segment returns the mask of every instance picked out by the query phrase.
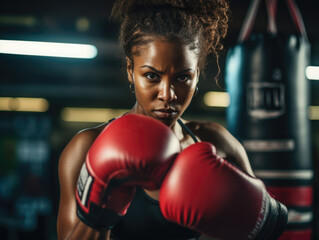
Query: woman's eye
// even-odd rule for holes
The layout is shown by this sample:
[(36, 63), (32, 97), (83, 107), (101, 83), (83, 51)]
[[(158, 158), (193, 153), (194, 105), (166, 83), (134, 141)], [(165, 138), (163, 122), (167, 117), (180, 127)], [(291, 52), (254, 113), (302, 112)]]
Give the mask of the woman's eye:
[(191, 79), (191, 76), (187, 75), (181, 75), (183, 76), (178, 76), (177, 79), (182, 82), (186, 82), (186, 81)]
[(158, 79), (159, 77), (157, 74), (153, 73), (147, 73), (145, 74), (146, 78), (147, 78), (152, 81), (154, 81)]

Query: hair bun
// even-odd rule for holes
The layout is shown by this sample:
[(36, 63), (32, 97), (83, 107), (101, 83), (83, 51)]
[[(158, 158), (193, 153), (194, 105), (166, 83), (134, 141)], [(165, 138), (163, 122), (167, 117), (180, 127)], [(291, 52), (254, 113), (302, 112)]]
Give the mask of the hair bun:
[(116, 2), (114, 3), (112, 11), (111, 16), (112, 19), (122, 21), (124, 20), (126, 16), (131, 15), (129, 14), (147, 10), (151, 10), (153, 11), (165, 9), (172, 9), (188, 11), (191, 13), (198, 2), (193, 0), (177, 0), (173, 1), (167, 0), (116, 0)]

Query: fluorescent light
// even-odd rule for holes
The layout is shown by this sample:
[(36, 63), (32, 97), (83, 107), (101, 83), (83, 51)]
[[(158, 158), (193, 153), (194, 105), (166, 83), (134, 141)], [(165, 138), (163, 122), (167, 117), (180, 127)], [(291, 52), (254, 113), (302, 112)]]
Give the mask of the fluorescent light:
[(87, 18), (83, 17), (81, 17), (77, 19), (76, 22), (76, 27), (78, 31), (83, 31), (81, 32), (87, 31), (90, 27), (90, 22)]
[(91, 59), (96, 57), (98, 52), (96, 47), (92, 45), (84, 44), (59, 43), (53, 42), (26, 41), (8, 40), (0, 40), (0, 53), (9, 54), (27, 55), (40, 56), (58, 57), (73, 58), (78, 58)]
[(319, 106), (310, 106), (309, 109), (309, 116), (310, 120), (319, 120)]
[(0, 111), (13, 111), (34, 112), (44, 112), (48, 110), (49, 106), (49, 104), (47, 100), (43, 98), (24, 98), (16, 97), (18, 98), (8, 97), (0, 97)]
[(306, 67), (306, 77), (311, 80), (319, 80), (319, 66), (310, 66)]
[(79, 108), (65, 107), (67, 108), (63, 108), (61, 112), (61, 116), (62, 120), (69, 122), (96, 122), (98, 123), (105, 122), (112, 118), (120, 116), (129, 111), (129, 109), (121, 109), (99, 108)]
[(222, 92), (210, 91), (212, 92), (207, 92), (204, 96), (204, 102), (207, 106), (214, 107), (228, 107), (230, 102), (229, 94), (226, 92)]
[(0, 24), (3, 25), (23, 26), (30, 27), (34, 27), (38, 22), (36, 18), (32, 16), (15, 16), (5, 15), (1, 15), (0, 18)]

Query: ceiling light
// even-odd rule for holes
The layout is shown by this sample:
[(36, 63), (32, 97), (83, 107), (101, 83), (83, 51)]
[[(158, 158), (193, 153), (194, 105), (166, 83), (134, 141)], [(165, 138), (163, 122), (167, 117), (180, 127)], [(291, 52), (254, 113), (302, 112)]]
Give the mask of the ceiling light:
[(91, 59), (96, 57), (98, 52), (96, 47), (92, 45), (86, 44), (61, 43), (53, 42), (26, 41), (10, 40), (0, 40), (0, 53), (9, 54), (25, 55), (42, 56), (57, 57), (72, 58), (76, 58)]
[(207, 106), (214, 107), (228, 107), (228, 106), (230, 102), (229, 94), (227, 92), (223, 92), (211, 91), (212, 92), (207, 92), (204, 96), (204, 102)]
[(49, 104), (47, 100), (43, 98), (32, 98), (12, 97), (0, 97), (0, 111), (13, 111), (34, 112), (45, 112), (49, 109)]
[(313, 80), (319, 80), (319, 66), (309, 66), (307, 67), (306, 68), (306, 75), (308, 79)]
[(120, 116), (124, 114), (130, 110), (126, 109), (121, 109), (99, 108), (77, 108), (67, 107), (62, 109), (61, 113), (61, 117), (63, 121), (72, 122), (105, 122), (112, 118)]

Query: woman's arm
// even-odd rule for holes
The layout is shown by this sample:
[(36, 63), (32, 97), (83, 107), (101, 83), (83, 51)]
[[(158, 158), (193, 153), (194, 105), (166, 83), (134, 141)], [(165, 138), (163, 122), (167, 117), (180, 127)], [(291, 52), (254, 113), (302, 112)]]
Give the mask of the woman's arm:
[(99, 131), (95, 129), (89, 129), (91, 130), (86, 130), (79, 133), (74, 137), (66, 147), (60, 157), (58, 172), (59, 170), (60, 193), (60, 199), (57, 223), (58, 240), (73, 239), (98, 239), (109, 240), (110, 231), (104, 230), (99, 231), (91, 228), (79, 220), (76, 213), (76, 203), (75, 192), (78, 176), (81, 168), (85, 160), (85, 156), (91, 145), (99, 133)]

